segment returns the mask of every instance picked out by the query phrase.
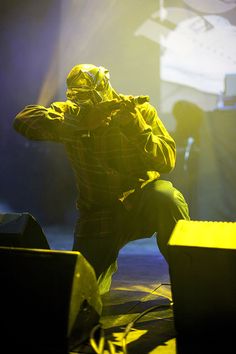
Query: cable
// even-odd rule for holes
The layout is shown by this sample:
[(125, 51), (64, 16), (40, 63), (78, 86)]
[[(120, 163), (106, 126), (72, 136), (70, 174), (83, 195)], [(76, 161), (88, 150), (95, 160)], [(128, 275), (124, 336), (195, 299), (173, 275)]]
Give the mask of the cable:
[[(91, 346), (96, 353), (99, 354), (104, 354), (105, 339), (104, 332), (104, 331), (100, 324), (98, 324), (91, 330), (90, 337), (90, 342)], [(116, 352), (115, 345), (109, 340), (107, 340), (107, 342), (109, 349), (105, 349), (108, 354), (119, 354)], [(96, 330), (100, 330), (101, 332), (99, 342), (97, 345), (95, 338), (95, 333), (98, 331)]]
[(108, 339), (108, 343), (110, 351), (109, 354), (117, 354), (116, 350), (115, 349), (115, 345), (109, 340)]
[[(94, 351), (98, 354), (104, 354), (104, 349), (106, 341), (105, 335), (104, 334), (104, 330), (101, 326), (101, 324), (97, 324), (97, 325), (93, 327), (90, 333), (90, 344)], [(156, 309), (167, 308), (172, 307), (173, 303), (173, 302), (168, 303), (170, 304), (162, 305), (156, 305), (151, 307), (147, 309), (141, 313), (133, 320), (126, 325), (124, 332), (124, 334), (121, 341), (121, 345), (123, 352), (119, 354), (128, 354), (127, 351), (127, 347), (126, 340), (129, 333), (132, 328), (137, 321), (148, 313)], [(108, 352), (108, 354), (118, 354), (115, 349), (115, 345), (109, 340), (107, 340), (107, 343), (109, 348), (106, 348), (106, 352)], [(96, 333), (99, 329), (100, 331), (99, 340), (97, 344), (95, 337)], [(161, 285), (171, 285), (168, 283), (164, 283)]]
[[(104, 331), (100, 324), (99, 324), (92, 328), (90, 335), (90, 342), (91, 346), (97, 354), (102, 354), (104, 353), (104, 349), (105, 341)], [(99, 329), (100, 331), (100, 336), (98, 346), (95, 339), (95, 334)]]
[(127, 348), (126, 339), (130, 331), (136, 322), (142, 317), (148, 313), (158, 308), (168, 308), (172, 306), (172, 302), (171, 302), (167, 305), (157, 305), (147, 309), (140, 314), (132, 321), (128, 323), (125, 329), (124, 334), (122, 339), (122, 343), (121, 343), (123, 351), (123, 354), (127, 354)]

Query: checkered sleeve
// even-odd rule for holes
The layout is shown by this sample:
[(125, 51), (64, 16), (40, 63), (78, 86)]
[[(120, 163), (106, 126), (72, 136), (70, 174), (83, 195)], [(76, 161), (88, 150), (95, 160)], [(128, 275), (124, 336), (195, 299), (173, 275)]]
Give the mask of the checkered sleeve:
[(127, 134), (132, 135), (132, 139), (138, 147), (141, 152), (143, 160), (148, 169), (156, 171), (160, 173), (168, 173), (174, 168), (176, 159), (176, 145), (173, 139), (168, 132), (163, 123), (159, 117), (155, 108), (148, 102), (141, 105), (137, 106), (136, 111), (136, 116), (131, 126), (127, 127)]
[(78, 138), (84, 132), (80, 128), (80, 121), (83, 120), (83, 112), (80, 112), (80, 107), (69, 101), (65, 102), (58, 102), (52, 103), (50, 107), (47, 108), (40, 105), (28, 105), (20, 112), (16, 116), (13, 122), (13, 126), (16, 131), (31, 140), (40, 140), (62, 142)]

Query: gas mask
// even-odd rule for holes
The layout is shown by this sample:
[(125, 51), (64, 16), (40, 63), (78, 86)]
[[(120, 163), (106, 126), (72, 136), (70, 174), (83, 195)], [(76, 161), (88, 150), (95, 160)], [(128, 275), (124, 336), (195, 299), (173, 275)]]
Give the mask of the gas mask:
[(110, 84), (109, 78), (110, 78), (108, 70), (101, 66), (98, 67), (94, 65), (90, 64), (79, 64), (72, 68), (70, 72), (67, 77), (67, 86), (68, 88), (66, 92), (67, 99), (79, 105), (93, 105), (102, 102), (111, 100), (118, 95), (115, 92), (112, 88)]

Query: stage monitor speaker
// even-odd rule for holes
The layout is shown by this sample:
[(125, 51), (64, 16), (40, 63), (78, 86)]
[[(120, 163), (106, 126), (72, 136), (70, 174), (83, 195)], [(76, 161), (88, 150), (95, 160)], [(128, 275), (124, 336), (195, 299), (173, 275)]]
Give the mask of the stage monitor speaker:
[(227, 352), (226, 347), (235, 343), (234, 335), (235, 331), (236, 315), (236, 223), (232, 222), (198, 221), (179, 220), (174, 230), (168, 243), (169, 255), (169, 269), (173, 300), (173, 305), (174, 321), (177, 334), (177, 345), (178, 353), (190, 354), (197, 353), (214, 353), (221, 349), (225, 353)]
[(1, 316), (0, 327), (0, 352), (9, 353), (68, 354), (75, 347), (89, 338), (92, 328), (99, 323), (102, 307), (101, 299), (99, 293), (95, 273), (92, 267), (79, 252), (63, 251), (58, 251), (0, 247), (0, 282), (1, 286), (0, 297), (0, 312)]
[(34, 217), (30, 214), (26, 212), (22, 213), (0, 213), (0, 246), (15, 247), (31, 248), (42, 249), (50, 249), (47, 239), (41, 227)]

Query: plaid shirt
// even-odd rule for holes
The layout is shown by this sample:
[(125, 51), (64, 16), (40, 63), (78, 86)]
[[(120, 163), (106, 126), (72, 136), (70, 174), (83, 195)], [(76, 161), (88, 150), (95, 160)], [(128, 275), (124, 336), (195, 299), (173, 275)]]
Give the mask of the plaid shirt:
[[(89, 132), (80, 129), (79, 123), (86, 118), (86, 110), (74, 104), (70, 101), (64, 102), (55, 102), (48, 108), (38, 105), (28, 105), (15, 117), (14, 128), (20, 133), (29, 139), (59, 142), (64, 144), (66, 150), (76, 177), (78, 192), (78, 205), (81, 215), (81, 222), (85, 226), (80, 228), (80, 237), (95, 234), (103, 235), (111, 232), (111, 209), (119, 200), (125, 203), (127, 195), (138, 190), (147, 183), (159, 177), (161, 173), (166, 173), (172, 170), (175, 164), (176, 152), (175, 143), (159, 118), (155, 109), (150, 103), (136, 104), (136, 116), (133, 124), (121, 126), (114, 121), (107, 127), (99, 128)], [(142, 125), (138, 124), (142, 118)]]

